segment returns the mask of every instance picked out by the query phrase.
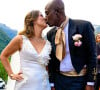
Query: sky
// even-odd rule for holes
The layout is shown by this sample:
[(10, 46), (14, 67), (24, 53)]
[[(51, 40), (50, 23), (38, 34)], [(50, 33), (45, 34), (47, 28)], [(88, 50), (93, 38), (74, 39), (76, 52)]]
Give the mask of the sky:
[[(43, 14), (44, 16), (44, 11), (45, 5), (51, 0), (0, 0), (0, 23), (6, 24), (8, 26), (13, 29), (15, 29), (19, 31), (23, 29), (24, 23), (24, 19), (26, 14), (30, 11), (34, 9), (39, 9)], [(67, 16), (74, 19), (82, 19), (90, 21), (91, 23), (96, 25), (100, 25), (100, 14), (99, 9), (100, 7), (99, 0), (63, 0), (65, 5), (65, 11)]]

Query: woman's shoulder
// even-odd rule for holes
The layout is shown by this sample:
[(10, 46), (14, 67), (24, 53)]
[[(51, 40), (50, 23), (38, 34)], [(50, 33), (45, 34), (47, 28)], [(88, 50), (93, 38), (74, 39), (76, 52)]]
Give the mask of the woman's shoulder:
[(23, 39), (23, 36), (21, 35), (17, 35), (11, 40), (14, 42), (18, 43), (22, 43)]
[(17, 35), (13, 38), (19, 41), (20, 40), (22, 40), (22, 35)]
[(28, 38), (24, 35), (17, 35), (15, 38), (19, 40), (22, 40)]

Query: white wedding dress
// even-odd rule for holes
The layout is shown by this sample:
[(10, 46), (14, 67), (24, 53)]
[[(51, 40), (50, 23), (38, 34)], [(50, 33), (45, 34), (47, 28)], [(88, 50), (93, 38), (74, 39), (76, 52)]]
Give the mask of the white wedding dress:
[(51, 90), (50, 87), (50, 85), (48, 77), (48, 72), (46, 71), (46, 67), (48, 64), (50, 58), (49, 54), (51, 53), (51, 47), (50, 42), (46, 40), (46, 43), (43, 48), (41, 52), (39, 54), (31, 43), (29, 39), (23, 35), (22, 38), (23, 36), (23, 43), (21, 51), (19, 52), (20, 58), (20, 69), (23, 74), (24, 79), (21, 81), (16, 81), (15, 84), (14, 90)]

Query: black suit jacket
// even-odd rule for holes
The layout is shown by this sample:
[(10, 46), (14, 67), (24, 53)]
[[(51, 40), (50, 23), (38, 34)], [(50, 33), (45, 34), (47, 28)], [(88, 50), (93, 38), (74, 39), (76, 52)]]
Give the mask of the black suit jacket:
[[(68, 37), (69, 47), (69, 49), (71, 57), (72, 64), (78, 74), (84, 66), (85, 65), (87, 65), (87, 81), (90, 82), (94, 81), (94, 72), (93, 72), (96, 67), (96, 45), (94, 33), (94, 29), (90, 22), (86, 21), (79, 20), (75, 20), (69, 19)], [(55, 73), (58, 72), (59, 72), (60, 64), (59, 59), (58, 61), (55, 55), (56, 48), (55, 43), (55, 36), (57, 29), (56, 31), (56, 27), (54, 27), (54, 28), (50, 30), (47, 34), (47, 38), (51, 43), (52, 47), (52, 51), (50, 57), (51, 55), (51, 59), (48, 68), (49, 66), (49, 69), (50, 81), (53, 82), (55, 78)], [(74, 35), (77, 34), (81, 34), (82, 36), (82, 40), (81, 38), (82, 43), (83, 44), (79, 47), (74, 46), (74, 42), (72, 38), (73, 34)]]

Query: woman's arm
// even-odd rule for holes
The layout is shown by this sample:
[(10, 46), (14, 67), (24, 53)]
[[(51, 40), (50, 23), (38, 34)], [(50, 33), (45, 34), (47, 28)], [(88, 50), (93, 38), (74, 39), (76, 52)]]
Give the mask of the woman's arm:
[[(16, 52), (16, 51), (21, 49), (22, 39), (21, 35), (17, 35), (14, 39), (11, 40), (11, 42), (5, 48), (2, 52), (0, 57), (1, 61), (6, 71), (7, 71), (8, 74), (12, 79), (15, 79), (18, 80), (21, 79), (21, 77), (18, 76), (18, 75), (13, 74), (13, 71), (12, 70), (8, 59), (14, 52)], [(14, 76), (17, 77), (17, 78), (12, 78)], [(18, 78), (18, 77), (20, 77)]]

